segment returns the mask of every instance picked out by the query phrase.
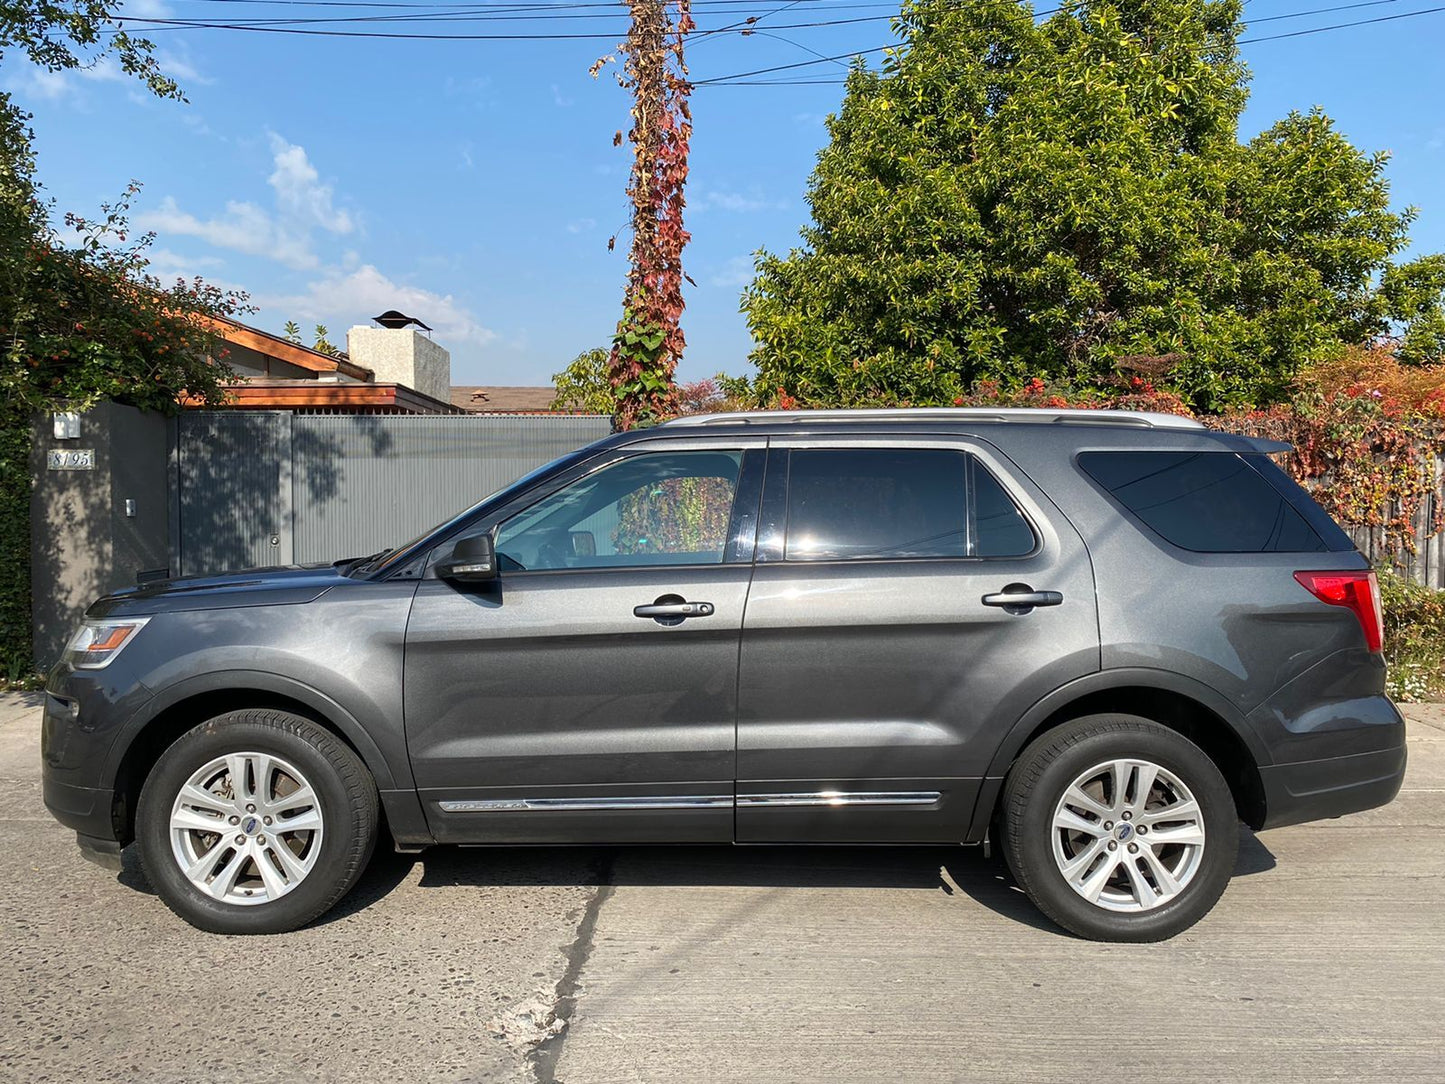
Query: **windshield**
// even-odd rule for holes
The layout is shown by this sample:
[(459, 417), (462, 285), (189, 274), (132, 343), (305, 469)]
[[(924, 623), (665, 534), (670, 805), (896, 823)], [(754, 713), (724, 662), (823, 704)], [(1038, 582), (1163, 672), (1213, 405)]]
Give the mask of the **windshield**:
[(353, 571), (360, 573), (384, 572), (419, 548), (427, 548), (434, 542), (443, 539), (481, 510), (485, 506), (529, 485), (546, 475), (569, 467), (595, 453), (592, 448), (588, 447), (568, 454), (541, 466), (476, 502), (448, 520), (400, 546), (396, 547), (358, 565)]

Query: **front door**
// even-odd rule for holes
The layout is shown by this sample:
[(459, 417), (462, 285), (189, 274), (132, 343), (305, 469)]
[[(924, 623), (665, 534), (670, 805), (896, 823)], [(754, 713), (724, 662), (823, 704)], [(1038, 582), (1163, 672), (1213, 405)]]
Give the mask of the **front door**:
[[(831, 442), (773, 439), (756, 566), (745, 623), (740, 678), (737, 836), (739, 842), (957, 842), (964, 838), (983, 775), (1002, 732), (1046, 692), (1099, 666), (1099, 652), (1092, 569), (1081, 538), (1039, 491), (983, 441), (867, 438)], [(994, 595), (1047, 591), (1032, 608), (1005, 604)]]
[(732, 838), (738, 652), (762, 476), (764, 451), (702, 441), (678, 451), (630, 447), (605, 464), (588, 463), (543, 494), (525, 497), (476, 530), (494, 531), (500, 576), (480, 588), (429, 578), (418, 589), (407, 631), (404, 698), (408, 743), (423, 804), (437, 839), (451, 842), (728, 841)]

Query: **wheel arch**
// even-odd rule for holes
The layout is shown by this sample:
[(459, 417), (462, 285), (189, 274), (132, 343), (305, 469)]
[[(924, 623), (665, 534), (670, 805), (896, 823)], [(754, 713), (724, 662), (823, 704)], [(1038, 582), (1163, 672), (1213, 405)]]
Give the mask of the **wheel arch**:
[(201, 722), (226, 712), (251, 708), (269, 708), (287, 711), (314, 722), (343, 740), (362, 760), (382, 792), (395, 787), (394, 774), (378, 746), (355, 719), (337, 703), (304, 683), (281, 675), (250, 671), (222, 671), (177, 684), (151, 700), (126, 726), (101, 783), (114, 794), (112, 815), (118, 839), (124, 845), (134, 838), (135, 812), (141, 786), (160, 755), (180, 736)]
[(1180, 675), (1141, 668), (1099, 672), (1053, 691), (1020, 718), (1000, 743), (984, 780), (968, 841), (981, 840), (997, 812), (1005, 777), (1021, 751), (1040, 735), (1074, 719), (1093, 714), (1117, 713), (1141, 716), (1174, 730), (1200, 747), (1218, 767), (1229, 786), (1241, 820), (1256, 830), (1263, 825), (1266, 813), (1265, 793), (1259, 767), (1273, 763), (1266, 746), (1233, 705), (1209, 688)]

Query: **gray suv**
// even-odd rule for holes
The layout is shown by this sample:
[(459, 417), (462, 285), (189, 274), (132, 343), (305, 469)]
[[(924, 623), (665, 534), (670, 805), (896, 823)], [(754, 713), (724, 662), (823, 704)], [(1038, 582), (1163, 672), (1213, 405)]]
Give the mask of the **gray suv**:
[(1111, 412), (946, 409), (697, 416), (610, 437), (544, 467), (410, 543), (369, 558), (139, 585), (96, 602), (48, 682), (43, 737), (45, 803), (91, 857), (114, 866), (132, 840), (159, 896), (186, 921), (211, 932), (269, 934), (318, 918), (355, 884), (382, 830), (402, 852), (439, 844), (667, 843), (998, 844), (1021, 888), (1054, 922), (1091, 939), (1152, 942), (1190, 927), (1217, 902), (1235, 866), (1240, 822), (1261, 829), (1377, 807), (1396, 795), (1405, 766), (1403, 720), (1384, 694), (1381, 608), (1373, 574), (1344, 532), (1268, 458), (1283, 446), (1216, 432), (1175, 417)]

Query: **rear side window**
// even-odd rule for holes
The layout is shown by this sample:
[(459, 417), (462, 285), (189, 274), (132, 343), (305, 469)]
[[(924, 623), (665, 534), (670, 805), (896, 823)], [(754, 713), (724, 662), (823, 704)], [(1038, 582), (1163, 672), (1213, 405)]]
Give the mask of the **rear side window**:
[[(785, 559), (792, 561), (902, 558), (958, 558), (974, 556), (1009, 556), (1030, 553), (1035, 545), (1033, 531), (1006, 492), (968, 453), (947, 449), (869, 449), (799, 449), (790, 452)], [(968, 500), (971, 488), (976, 496), (972, 508)]]
[(1141, 521), (1165, 540), (1188, 551), (1211, 553), (1318, 552), (1327, 548), (1319, 535), (1272, 484), (1237, 454), (1230, 452), (1109, 452), (1084, 452), (1077, 457), (1082, 468)]

